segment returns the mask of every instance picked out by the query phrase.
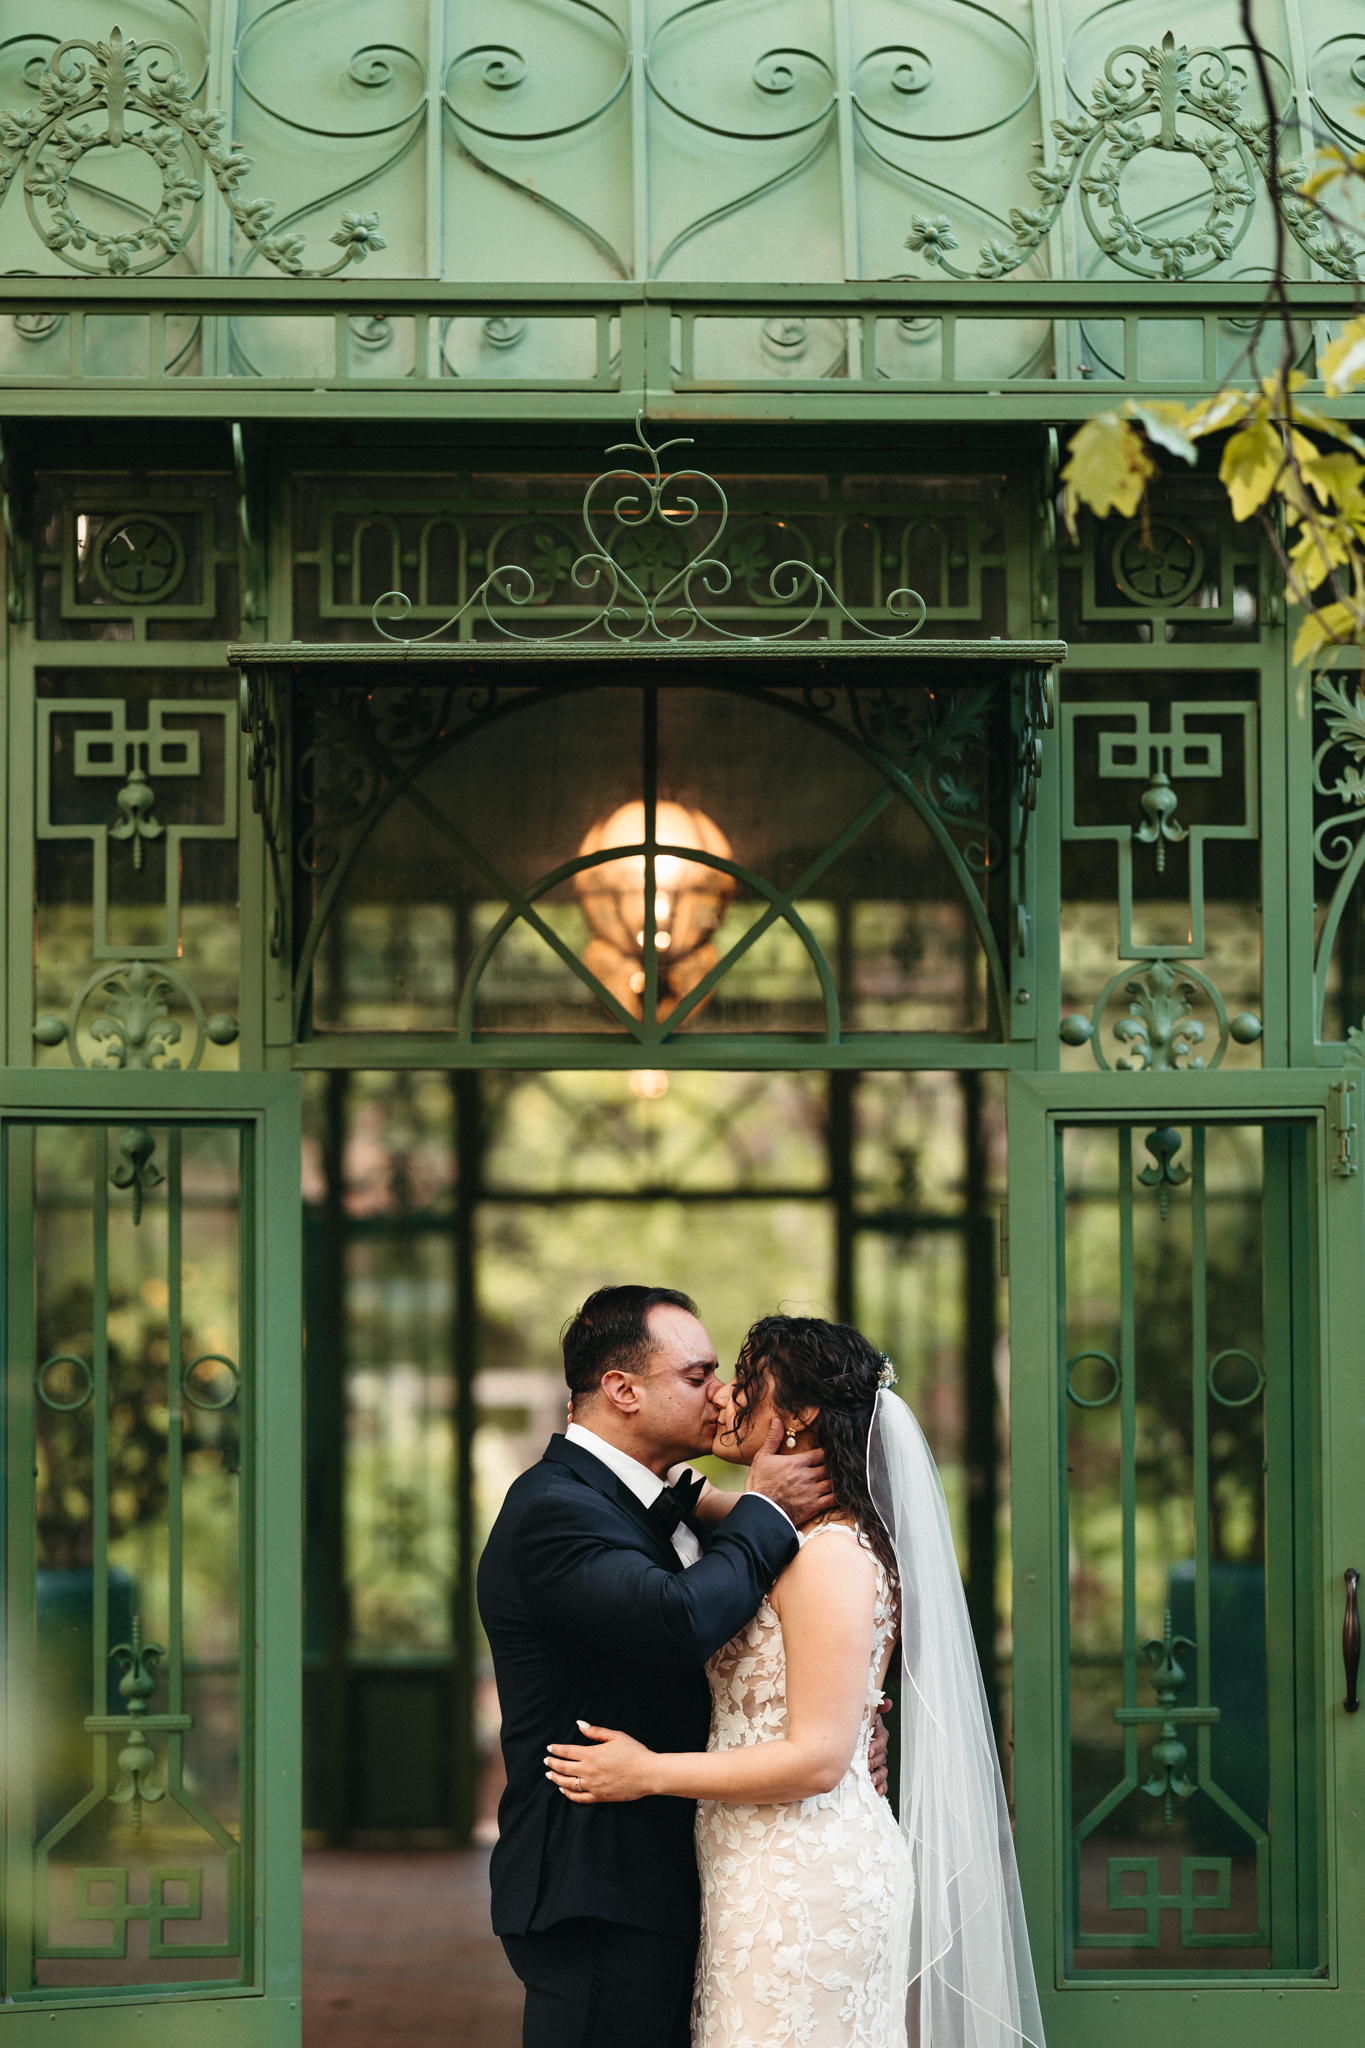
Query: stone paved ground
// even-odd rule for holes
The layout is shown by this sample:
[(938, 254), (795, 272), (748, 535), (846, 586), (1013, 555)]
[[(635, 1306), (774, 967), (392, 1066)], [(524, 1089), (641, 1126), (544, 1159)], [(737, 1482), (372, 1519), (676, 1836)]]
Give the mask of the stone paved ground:
[(488, 1926), (487, 1852), (382, 1852), (317, 1849), (304, 1853), (304, 2048), (519, 2048), (521, 1990)]

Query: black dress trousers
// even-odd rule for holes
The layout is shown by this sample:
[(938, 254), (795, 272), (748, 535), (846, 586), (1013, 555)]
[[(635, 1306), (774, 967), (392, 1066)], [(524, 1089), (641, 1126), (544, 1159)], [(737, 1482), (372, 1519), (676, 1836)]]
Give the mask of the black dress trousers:
[(565, 1919), (544, 1932), (502, 1936), (507, 1957), (526, 1990), (522, 2048), (689, 2048), (689, 2017), (696, 1953), (695, 1939), (679, 1940), (650, 1931), (591, 1918)]

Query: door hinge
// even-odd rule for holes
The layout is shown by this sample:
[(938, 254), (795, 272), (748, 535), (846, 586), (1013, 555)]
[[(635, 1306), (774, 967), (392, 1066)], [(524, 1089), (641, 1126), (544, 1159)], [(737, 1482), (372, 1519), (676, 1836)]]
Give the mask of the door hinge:
[(1009, 1206), (1007, 1202), (1001, 1205), (999, 1225), (999, 1256), (1001, 1277), (1008, 1278), (1010, 1273)]
[(1358, 1132), (1354, 1116), (1354, 1080), (1343, 1080), (1331, 1085), (1330, 1093), (1333, 1099), (1332, 1126), (1337, 1138), (1337, 1144), (1330, 1171), (1337, 1177), (1350, 1177), (1358, 1172), (1357, 1141)]

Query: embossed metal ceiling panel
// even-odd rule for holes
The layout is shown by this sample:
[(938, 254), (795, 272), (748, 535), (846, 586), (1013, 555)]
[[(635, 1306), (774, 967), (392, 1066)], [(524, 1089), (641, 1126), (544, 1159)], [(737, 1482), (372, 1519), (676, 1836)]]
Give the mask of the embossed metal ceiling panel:
[[(114, 15), (110, 0), (58, 0), (0, 49), (0, 271), (47, 275), (321, 275), (364, 263), (364, 276), (595, 284), (620, 279), (767, 283), (903, 277), (1241, 279), (1262, 276), (1273, 255), (1264, 110), (1234, 0), (1113, 0), (1100, 8), (1059, 0), (483, 0), (250, 0), (212, 13), (203, 0), (132, 0)], [(1282, 133), (1280, 189), (1297, 275), (1353, 276), (1356, 238), (1325, 227), (1297, 197), (1294, 159), (1311, 152), (1310, 127), (1359, 148), (1365, 36), (1356, 0), (1280, 0), (1257, 11)], [(769, 328), (715, 337), (715, 348), (817, 376), (820, 336)], [(484, 327), (452, 338), (454, 376), (497, 375), (498, 354), (521, 340)], [(546, 339), (552, 354), (574, 350), (568, 335)]]

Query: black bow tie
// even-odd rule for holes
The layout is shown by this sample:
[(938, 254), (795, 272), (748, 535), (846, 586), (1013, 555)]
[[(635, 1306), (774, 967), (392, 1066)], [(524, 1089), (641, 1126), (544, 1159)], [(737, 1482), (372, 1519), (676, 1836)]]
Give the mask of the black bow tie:
[(646, 1511), (651, 1526), (666, 1541), (670, 1540), (680, 1523), (693, 1515), (705, 1484), (705, 1477), (692, 1473), (690, 1469), (681, 1474), (674, 1485), (665, 1485), (658, 1496)]

